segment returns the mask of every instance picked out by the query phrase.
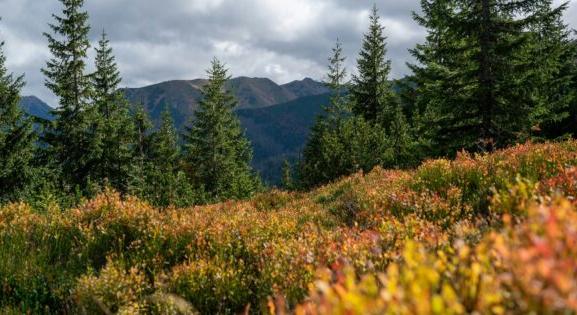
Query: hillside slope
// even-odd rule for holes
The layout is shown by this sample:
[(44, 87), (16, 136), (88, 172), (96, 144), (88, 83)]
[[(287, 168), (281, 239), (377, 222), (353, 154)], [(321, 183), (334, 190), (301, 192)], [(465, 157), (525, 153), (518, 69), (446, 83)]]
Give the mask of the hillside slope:
[(378, 169), (366, 175), (358, 174), (308, 193), (267, 192), (245, 202), (231, 202), (187, 209), (155, 209), (135, 199), (123, 200), (114, 192), (107, 192), (75, 209), (61, 211), (52, 207), (36, 211), (21, 203), (0, 208), (0, 313), (36, 312), (50, 310), (54, 312), (151, 314), (178, 313), (233, 314), (245, 312), (281, 314), (288, 310), (301, 314), (363, 314), (534, 313), (569, 314), (577, 311), (577, 201), (577, 141), (556, 144), (522, 145), (490, 155), (472, 156), (462, 154), (454, 161), (440, 160), (430, 161), (413, 171), (390, 171)]
[(330, 99), (330, 94), (303, 97), (290, 102), (260, 109), (250, 109), (238, 110), (237, 113), (248, 138), (252, 143), (254, 151), (254, 166), (266, 182), (274, 184), (279, 183), (281, 176), (281, 170), (284, 160), (295, 161), (297, 160), (308, 139), (312, 127), (318, 115), (323, 114), (323, 106), (328, 106)]

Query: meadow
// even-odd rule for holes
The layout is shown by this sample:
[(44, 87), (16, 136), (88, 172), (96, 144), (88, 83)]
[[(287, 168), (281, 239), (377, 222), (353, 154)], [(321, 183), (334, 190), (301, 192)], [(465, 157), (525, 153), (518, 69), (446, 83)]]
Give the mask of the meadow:
[(260, 194), (250, 200), (187, 208), (155, 208), (144, 202), (109, 190), (73, 209), (61, 209), (55, 204), (35, 209), (23, 203), (10, 204), (0, 209), (0, 314), (32, 313), (97, 314), (234, 314), (242, 313), (301, 314), (572, 314), (577, 310), (577, 140), (567, 142), (519, 145), (496, 153), (479, 155), (459, 154), (455, 160), (430, 160), (414, 170), (386, 170), (378, 168), (367, 174), (357, 174), (309, 192), (274, 191)]

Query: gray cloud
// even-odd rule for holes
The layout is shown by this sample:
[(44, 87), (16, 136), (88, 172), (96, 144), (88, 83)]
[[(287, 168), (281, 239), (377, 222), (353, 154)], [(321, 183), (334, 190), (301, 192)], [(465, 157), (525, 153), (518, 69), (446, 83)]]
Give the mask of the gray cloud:
[[(233, 75), (268, 77), (280, 83), (307, 77), (323, 79), (327, 57), (337, 37), (342, 40), (348, 59), (348, 69), (353, 70), (361, 39), (368, 23), (367, 16), (374, 1), (378, 5), (389, 39), (389, 56), (393, 61), (393, 77), (399, 77), (407, 73), (406, 62), (411, 60), (407, 50), (424, 39), (425, 31), (412, 21), (411, 12), (419, 8), (419, 0), (236, 0), (86, 0), (92, 26), (91, 39), (95, 41), (104, 28), (109, 35), (124, 79), (123, 85), (135, 87), (172, 79), (190, 79), (203, 77), (212, 57), (217, 56), (228, 64)], [(59, 2), (55, 0), (0, 0), (0, 39), (5, 40), (9, 69), (17, 73), (25, 73), (27, 85), (23, 93), (36, 95), (54, 104), (54, 96), (43, 86), (44, 80), (40, 71), (49, 55), (42, 33), (48, 31), (47, 23), (52, 22), (51, 14), (60, 12)], [(577, 27), (577, 0), (571, 0), (570, 8), (566, 15), (567, 20), (573, 27)]]

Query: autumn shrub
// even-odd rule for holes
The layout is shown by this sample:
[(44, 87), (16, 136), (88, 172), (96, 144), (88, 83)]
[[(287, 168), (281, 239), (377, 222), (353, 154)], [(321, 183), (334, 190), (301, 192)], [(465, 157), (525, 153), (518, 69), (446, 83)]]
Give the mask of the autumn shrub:
[(486, 155), (460, 154), (455, 161), (441, 160), (427, 162), (415, 170), (386, 170), (378, 168), (367, 174), (357, 174), (310, 192), (291, 193), (279, 191), (258, 195), (249, 201), (231, 201), (200, 207), (159, 209), (137, 199), (106, 191), (72, 209), (49, 206), (39, 210), (23, 204), (13, 204), (0, 208), (0, 313), (96, 313), (167, 314), (266, 312), (272, 310), (311, 314), (357, 314), (544, 313), (575, 313), (575, 228), (575, 195), (577, 184), (577, 142), (569, 141), (554, 144), (528, 144)]
[(203, 314), (236, 314), (242, 311), (255, 295), (253, 283), (257, 280), (254, 275), (246, 271), (247, 267), (242, 260), (225, 262), (215, 259), (211, 260), (196, 260), (180, 266), (176, 266), (172, 271), (168, 286), (168, 290), (190, 302), (193, 306)]
[(554, 201), (552, 205), (540, 205), (529, 208), (527, 220), (520, 225), (508, 226), (503, 233), (491, 235), (490, 244), (495, 251), (494, 267), (498, 272), (502, 291), (507, 292), (507, 305), (511, 312), (543, 314), (550, 313), (577, 313), (577, 208), (567, 200), (563, 199)]
[(350, 266), (337, 269), (320, 271), (316, 282), (310, 286), (309, 300), (296, 308), (295, 314), (524, 314), (571, 314), (577, 311), (577, 210), (568, 200), (558, 200), (551, 206), (534, 204), (528, 208), (526, 221), (514, 225), (507, 214), (505, 220), (508, 224), (502, 231), (489, 233), (478, 245), (472, 247), (461, 241), (437, 250), (409, 239), (405, 244), (401, 258), (396, 262), (389, 264), (385, 271), (365, 274)]
[(120, 264), (110, 260), (97, 276), (90, 273), (79, 278), (74, 293), (74, 297), (76, 304), (76, 312), (87, 314), (138, 314), (143, 313), (149, 307), (144, 301), (149, 289), (145, 275), (135, 267), (132, 267), (128, 270)]

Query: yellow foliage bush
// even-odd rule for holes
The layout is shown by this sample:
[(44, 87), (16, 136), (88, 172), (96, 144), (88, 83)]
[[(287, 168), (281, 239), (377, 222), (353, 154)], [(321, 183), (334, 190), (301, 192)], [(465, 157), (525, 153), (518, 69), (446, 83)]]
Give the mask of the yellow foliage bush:
[(575, 193), (577, 185), (577, 141), (560, 143), (520, 145), (494, 154), (474, 156), (462, 153), (455, 161), (442, 160), (428, 161), (416, 170), (400, 171), (377, 169), (366, 175), (358, 174), (307, 193), (270, 192), (248, 201), (228, 202), (203, 207), (157, 209), (136, 199), (108, 191), (74, 209), (54, 209), (38, 214), (25, 204), (13, 204), (0, 208), (0, 310), (20, 310), (32, 313), (64, 313), (68, 312), (146, 314), (238, 313), (359, 314), (441, 314), (576, 313), (577, 227)]

